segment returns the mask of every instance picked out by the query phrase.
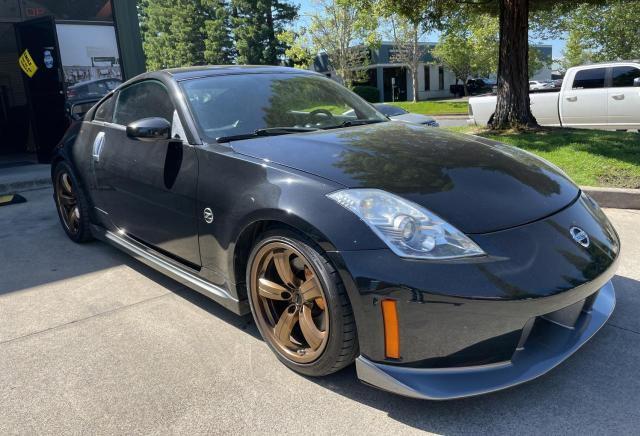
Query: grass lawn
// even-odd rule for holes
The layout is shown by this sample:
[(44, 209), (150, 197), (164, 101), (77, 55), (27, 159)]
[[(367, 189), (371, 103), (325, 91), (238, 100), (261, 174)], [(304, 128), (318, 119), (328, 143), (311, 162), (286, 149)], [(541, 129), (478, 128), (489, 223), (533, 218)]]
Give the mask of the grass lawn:
[(410, 112), (425, 115), (441, 115), (464, 114), (468, 113), (468, 101), (450, 100), (441, 100), (439, 101), (436, 100), (432, 101), (420, 101), (416, 103), (410, 102), (401, 102), (389, 103), (398, 106)]
[(508, 132), (501, 134), (497, 134), (475, 128), (450, 128), (459, 132), (479, 135), (518, 147), (536, 154), (560, 167), (579, 185), (626, 188), (640, 188), (640, 133), (568, 129), (554, 129), (547, 132), (525, 133)]

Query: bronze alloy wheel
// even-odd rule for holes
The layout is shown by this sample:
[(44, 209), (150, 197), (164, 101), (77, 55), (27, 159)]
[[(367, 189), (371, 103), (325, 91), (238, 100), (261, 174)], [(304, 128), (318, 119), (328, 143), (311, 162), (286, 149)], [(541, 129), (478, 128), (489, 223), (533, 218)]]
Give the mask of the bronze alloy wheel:
[(265, 339), (284, 357), (298, 364), (305, 364), (313, 362), (321, 356), (327, 345), (329, 334), (329, 313), (322, 285), (310, 261), (299, 251), (290, 245), (283, 242), (269, 242), (259, 249), (255, 256), (250, 273), (250, 290), (256, 320)]
[(58, 173), (56, 180), (56, 202), (64, 225), (69, 232), (73, 234), (77, 234), (80, 227), (80, 211), (71, 176), (67, 171), (62, 171)]

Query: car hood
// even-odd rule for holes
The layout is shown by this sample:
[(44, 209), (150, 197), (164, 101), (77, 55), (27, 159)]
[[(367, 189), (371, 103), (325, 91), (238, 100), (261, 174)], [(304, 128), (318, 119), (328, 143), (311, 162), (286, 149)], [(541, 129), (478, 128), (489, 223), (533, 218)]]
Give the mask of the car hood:
[(423, 124), (428, 122), (432, 122), (435, 120), (432, 117), (419, 114), (409, 113), (390, 117), (392, 120), (405, 122), (419, 124)]
[(571, 204), (579, 194), (579, 189), (559, 169), (525, 151), (482, 138), (403, 123), (384, 122), (380, 124), (237, 141), (231, 144), (236, 152), (253, 157), (263, 159), (325, 178), (349, 188), (376, 188), (394, 193), (425, 207), (445, 219), (465, 233), (486, 233), (525, 224), (548, 216)]

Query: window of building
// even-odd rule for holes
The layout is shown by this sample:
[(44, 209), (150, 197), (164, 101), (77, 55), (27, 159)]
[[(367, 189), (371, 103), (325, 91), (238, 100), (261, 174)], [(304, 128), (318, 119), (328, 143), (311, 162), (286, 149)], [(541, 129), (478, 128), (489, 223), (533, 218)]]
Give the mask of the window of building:
[(166, 89), (161, 83), (149, 80), (122, 89), (119, 93), (114, 116), (114, 123), (122, 125), (125, 125), (143, 118), (158, 117), (171, 121), (173, 118), (174, 107)]
[(587, 69), (578, 71), (575, 77), (573, 85), (573, 89), (585, 89), (604, 88), (605, 86), (606, 68), (595, 68), (591, 69)]
[(438, 74), (439, 72), (439, 90), (444, 90), (444, 68), (445, 67), (441, 66), (439, 68)]
[(640, 69), (630, 66), (623, 66), (619, 67), (613, 67), (612, 86), (615, 87), (634, 87), (634, 81), (636, 78), (640, 78)]
[(430, 91), (431, 87), (430, 82), (430, 68), (427, 64), (425, 67), (424, 65), (424, 78), (425, 76), (424, 83), (425, 83), (424, 88), (425, 91)]

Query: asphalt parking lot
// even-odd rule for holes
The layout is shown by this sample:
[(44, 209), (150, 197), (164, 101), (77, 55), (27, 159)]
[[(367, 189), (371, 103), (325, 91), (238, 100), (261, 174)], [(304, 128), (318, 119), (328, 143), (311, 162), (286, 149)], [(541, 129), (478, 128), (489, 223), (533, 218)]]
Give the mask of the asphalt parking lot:
[(22, 193), (29, 202), (0, 208), (0, 434), (197, 434), (210, 433), (277, 434), (386, 434), (430, 432), (440, 434), (639, 434), (640, 423), (640, 211), (606, 210), (623, 239), (623, 258), (615, 280), (618, 305), (609, 323), (574, 356), (541, 379), (506, 391), (476, 398), (446, 402), (424, 402), (387, 394), (357, 382), (354, 367), (320, 380), (301, 377), (281, 365), (262, 342), (250, 317), (238, 317), (205, 298), (100, 242), (78, 246), (67, 239), (59, 225), (49, 188)]

